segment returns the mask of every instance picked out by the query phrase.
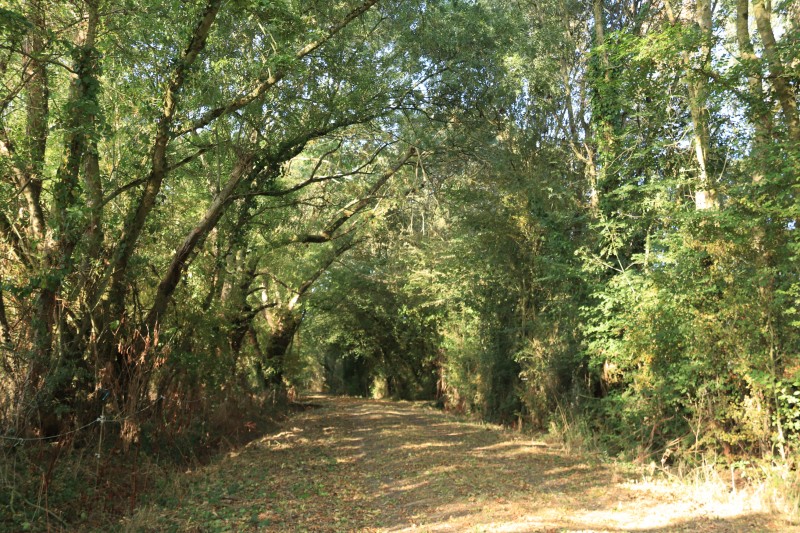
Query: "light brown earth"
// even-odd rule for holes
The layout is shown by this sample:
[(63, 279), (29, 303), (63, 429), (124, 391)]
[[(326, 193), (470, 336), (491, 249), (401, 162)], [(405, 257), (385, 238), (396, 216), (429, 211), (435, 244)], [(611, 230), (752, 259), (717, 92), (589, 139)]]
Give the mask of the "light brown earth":
[(542, 532), (605, 531), (665, 532), (670, 531), (800, 531), (773, 514), (760, 511), (745, 494), (704, 495), (687, 489), (686, 484), (646, 481), (613, 465), (604, 465), (568, 454), (561, 449), (520, 434), (485, 425), (464, 422), (418, 404), (343, 398), (314, 397), (308, 400), (319, 406), (294, 415), (280, 433), (265, 436), (219, 462), (189, 474), (171, 487), (162, 488), (161, 504), (143, 508), (124, 524), (129, 530), (226, 531), (432, 531)]

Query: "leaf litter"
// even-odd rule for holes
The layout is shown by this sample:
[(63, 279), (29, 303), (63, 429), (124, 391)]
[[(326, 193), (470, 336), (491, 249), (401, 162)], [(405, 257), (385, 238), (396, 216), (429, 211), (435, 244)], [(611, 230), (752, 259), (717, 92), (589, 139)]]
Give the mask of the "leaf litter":
[(123, 524), (130, 530), (206, 531), (413, 532), (480, 531), (493, 532), (657, 532), (800, 531), (796, 527), (737, 493), (724, 498), (697, 497), (682, 484), (648, 480), (619, 466), (603, 464), (520, 434), (484, 424), (466, 422), (417, 403), (314, 396), (319, 408), (295, 414), (277, 434), (266, 435), (215, 463), (186, 474), (168, 503), (141, 508)]

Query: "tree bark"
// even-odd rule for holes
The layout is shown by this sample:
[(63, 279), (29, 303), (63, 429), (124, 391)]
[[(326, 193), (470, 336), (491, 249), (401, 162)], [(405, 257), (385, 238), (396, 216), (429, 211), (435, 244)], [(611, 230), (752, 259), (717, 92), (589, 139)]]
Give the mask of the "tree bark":
[[(83, 181), (88, 211), (88, 221), (85, 231), (87, 239), (87, 259), (92, 260), (98, 258), (102, 249), (103, 233), (102, 209), (103, 205), (103, 188), (99, 165), (99, 154), (96, 129), (97, 117), (95, 113), (90, 111), (87, 115), (88, 122), (90, 127), (84, 140), (83, 157)], [(87, 55), (85, 59), (93, 76), (91, 83), (99, 84), (98, 76), (101, 68), (96, 64), (99, 60), (95, 49), (96, 29), (99, 24), (98, 0), (87, 0), (89, 33), (85, 47)], [(98, 100), (95, 87), (87, 87), (87, 96), (91, 95), (91, 101), (96, 104)]]
[(671, 24), (694, 24), (699, 33), (700, 64), (694, 66), (689, 51), (682, 51), (682, 63), (686, 73), (685, 77), (689, 99), (689, 106), (693, 129), (693, 145), (698, 171), (698, 176), (695, 194), (695, 210), (718, 209), (718, 199), (710, 180), (708, 166), (710, 139), (708, 99), (708, 69), (710, 65), (711, 42), (713, 37), (711, 0), (696, 0), (692, 20), (684, 20), (684, 16), (675, 13), (669, 0), (665, 4), (668, 17)]
[[(5, 347), (10, 347), (12, 342), (11, 331), (6, 312), (2, 287), (2, 283), (0, 283), (0, 344)], [(0, 282), (3, 280), (0, 277)]]
[[(295, 290), (294, 294), (284, 305), (278, 306), (267, 315), (270, 328), (270, 338), (264, 351), (265, 362), (272, 367), (273, 373), (268, 381), (270, 385), (278, 387), (282, 386), (283, 380), (283, 369), (285, 357), (302, 322), (301, 318), (295, 310), (301, 300), (338, 257), (339, 257), (352, 247), (354, 243), (350, 242), (339, 247)], [(256, 372), (263, 375), (263, 371), (259, 369), (257, 364)]]
[(241, 182), (251, 168), (252, 156), (245, 156), (240, 158), (233, 170), (230, 178), (224, 187), (214, 199), (199, 222), (186, 237), (183, 243), (175, 252), (168, 268), (159, 284), (152, 308), (149, 312), (145, 322), (148, 331), (154, 331), (167, 307), (169, 300), (181, 278), (184, 269), (192, 253), (204, 240), (208, 234), (216, 225), (223, 213), (224, 208)]
[(273, 315), (273, 325), (270, 332), (269, 340), (264, 350), (264, 354), (266, 361), (272, 368), (270, 379), (266, 381), (271, 385), (279, 388), (283, 386), (284, 363), (287, 354), (300, 324), (300, 318), (289, 309), (282, 309), (277, 313)]
[[(44, 271), (43, 280), (34, 305), (35, 321), (34, 358), (30, 382), (35, 385), (48, 366), (53, 345), (53, 332), (61, 314), (57, 301), (65, 276), (72, 270), (70, 266), (73, 252), (81, 234), (81, 221), (75, 216), (73, 208), (78, 204), (81, 167), (85, 159), (91, 141), (95, 136), (96, 115), (94, 110), (98, 108), (99, 79), (97, 54), (94, 48), (99, 19), (96, 2), (87, 2), (88, 16), (86, 22), (80, 25), (74, 44), (75, 48), (73, 71), (69, 97), (65, 106), (67, 119), (62, 162), (57, 171), (53, 193), (54, 201), (53, 220), (55, 224), (51, 234), (44, 242), (42, 267)], [(73, 336), (62, 335), (62, 340)]]
[(766, 0), (753, 0), (753, 12), (757, 27), (764, 49), (763, 53), (768, 65), (771, 83), (783, 112), (785, 122), (789, 136), (794, 142), (800, 142), (800, 119), (798, 112), (796, 98), (793, 89), (786, 79), (784, 66), (781, 60), (773, 30), (771, 19), (771, 10)]
[[(606, 184), (607, 170), (607, 161), (613, 160), (615, 147), (614, 127), (606, 113), (597, 113), (597, 123), (600, 134), (597, 149), (597, 157), (594, 161), (590, 153), (588, 158), (593, 167), (596, 163), (596, 169), (592, 168), (588, 175), (590, 179), (590, 208), (594, 213), (600, 208), (600, 189)], [(611, 93), (612, 74), (607, 50), (605, 48), (605, 31), (604, 0), (593, 0), (592, 5), (593, 9), (595, 46), (601, 48), (600, 56), (602, 71), (602, 81), (594, 89), (599, 93), (598, 98), (602, 100), (608, 98), (611, 103), (615, 101), (609, 97)]]
[(188, 71), (205, 47), (206, 42), (221, 6), (223, 0), (209, 0), (193, 32), (190, 40), (168, 82), (164, 97), (162, 114), (157, 123), (151, 158), (151, 170), (146, 180), (144, 190), (135, 208), (130, 214), (124, 225), (123, 232), (111, 261), (112, 272), (110, 301), (112, 313), (117, 316), (123, 316), (127, 290), (125, 286), (128, 265), (145, 224), (146, 219), (154, 207), (157, 196), (168, 171), (167, 150), (171, 137), (170, 133), (177, 109), (179, 93), (185, 81)]
[(696, 0), (695, 11), (695, 24), (699, 28), (701, 41), (700, 48), (701, 63), (698, 69), (692, 69), (687, 53), (687, 65), (690, 69), (688, 82), (690, 111), (694, 127), (694, 135), (695, 155), (698, 166), (699, 179), (695, 197), (695, 206), (697, 210), (714, 209), (718, 208), (718, 200), (710, 180), (708, 167), (710, 139), (708, 99), (709, 95), (707, 70), (710, 66), (710, 54), (712, 34), (712, 16), (710, 0)]
[(768, 140), (772, 127), (771, 117), (764, 104), (765, 100), (761, 77), (757, 73), (759, 58), (756, 56), (750, 35), (749, 24), (749, 0), (737, 0), (736, 25), (736, 32), (741, 61), (748, 69), (747, 79), (753, 102), (753, 123), (755, 130), (755, 137), (756, 145), (762, 145)]
[(30, 220), (31, 239), (41, 245), (45, 237), (46, 226), (44, 213), (41, 205), (42, 177), (48, 136), (49, 104), (49, 84), (45, 61), (40, 60), (45, 52), (45, 42), (43, 36), (46, 30), (45, 8), (41, 0), (28, 0), (26, 14), (33, 27), (28, 33), (24, 42), (24, 51), (27, 59), (26, 76), (28, 78), (26, 106), (27, 114), (26, 135), (28, 144), (28, 161), (23, 179), (18, 185), (27, 201)]
[(17, 259), (22, 265), (28, 269), (32, 268), (32, 260), (29, 256), (21, 237), (20, 233), (15, 226), (1, 210), (0, 213), (0, 237), (6, 240)]
[[(69, 99), (66, 105), (67, 119), (62, 162), (57, 171), (54, 189), (54, 242), (48, 243), (45, 261), (47, 268), (63, 271), (69, 262), (83, 230), (83, 220), (78, 220), (71, 212), (80, 200), (81, 171), (84, 170), (84, 180), (90, 187), (90, 221), (98, 217), (97, 190), (99, 179), (96, 140), (96, 131), (99, 88), (99, 61), (94, 42), (98, 31), (99, 17), (96, 1), (86, 1), (88, 15), (85, 25), (80, 30), (75, 43), (74, 62)], [(62, 280), (58, 279), (55, 289), (57, 293)]]

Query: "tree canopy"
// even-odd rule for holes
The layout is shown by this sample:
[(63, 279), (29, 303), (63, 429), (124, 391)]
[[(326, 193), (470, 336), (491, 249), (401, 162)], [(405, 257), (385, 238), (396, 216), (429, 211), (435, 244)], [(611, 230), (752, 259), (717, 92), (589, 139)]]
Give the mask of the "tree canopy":
[(239, 394), (281, 403), (294, 390), (320, 389), (341, 393), (435, 400), (443, 407), (506, 423), (546, 429), (567, 416), (579, 418), (611, 454), (672, 458), (716, 450), (728, 457), (792, 457), (800, 439), (800, 368), (797, 177), (800, 173), (800, 28), (796, 3), (758, 0), (615, 1), (382, 0), (302, 1), (3, 0), (0, 14), (0, 434), (54, 440), (95, 420), (101, 412), (120, 418), (119, 436), (125, 447), (139, 441), (152, 404), (169, 411), (195, 400), (215, 405)]

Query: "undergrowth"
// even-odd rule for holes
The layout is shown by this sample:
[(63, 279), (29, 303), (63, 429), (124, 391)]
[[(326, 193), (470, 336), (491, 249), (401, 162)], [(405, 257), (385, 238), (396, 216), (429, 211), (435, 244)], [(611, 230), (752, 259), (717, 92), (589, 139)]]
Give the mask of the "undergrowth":
[(638, 475), (641, 482), (657, 486), (682, 487), (699, 505), (731, 506), (736, 509), (749, 509), (754, 511), (779, 515), (796, 524), (800, 523), (800, 454), (783, 460), (778, 453), (774, 456), (738, 458), (718, 454), (713, 449), (700, 452), (695, 449), (682, 447), (683, 441), (672, 441), (668, 447), (656, 450), (640, 445), (632, 445), (622, 452), (609, 448), (604, 438), (585, 414), (560, 406), (552, 414), (549, 426), (549, 439), (569, 453), (602, 458)]
[(276, 427), (276, 423), (286, 411), (254, 398), (242, 396), (234, 400), (205, 400), (192, 403), (161, 405), (157, 411), (139, 422), (140, 432), (138, 440), (126, 450), (119, 433), (119, 425), (100, 423), (53, 440), (4, 439), (0, 444), (0, 531), (59, 531), (108, 530), (118, 526), (120, 517), (132, 513), (144, 500), (175, 497), (174, 481), (179, 473), (196, 468)]

